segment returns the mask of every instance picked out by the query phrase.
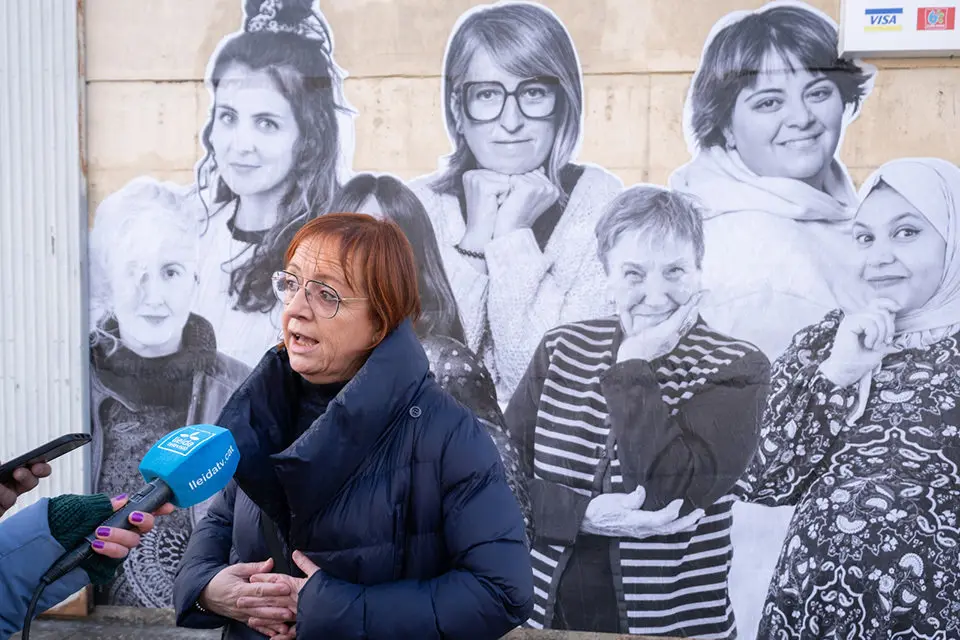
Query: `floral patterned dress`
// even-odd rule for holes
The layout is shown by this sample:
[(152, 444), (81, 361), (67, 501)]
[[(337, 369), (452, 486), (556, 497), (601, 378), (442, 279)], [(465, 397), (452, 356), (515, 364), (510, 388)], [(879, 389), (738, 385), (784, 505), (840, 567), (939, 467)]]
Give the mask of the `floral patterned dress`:
[(840, 390), (818, 373), (818, 366), (829, 354), (842, 314), (835, 310), (821, 322), (799, 332), (787, 352), (774, 364), (771, 390), (759, 451), (740, 483), (743, 500), (772, 506), (797, 505), (768, 593), (757, 638), (776, 640), (826, 638), (869, 640), (883, 638), (960, 639), (960, 531), (957, 520), (960, 503), (960, 343), (957, 334), (924, 348), (905, 350), (886, 357), (874, 380), (865, 413), (852, 427), (844, 421), (856, 398), (856, 385)]

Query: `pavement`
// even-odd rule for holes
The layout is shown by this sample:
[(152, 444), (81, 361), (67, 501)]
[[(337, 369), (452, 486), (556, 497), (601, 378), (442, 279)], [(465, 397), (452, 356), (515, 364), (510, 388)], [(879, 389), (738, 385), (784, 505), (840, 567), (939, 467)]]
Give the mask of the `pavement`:
[[(30, 640), (142, 640), (146, 638), (153, 640), (220, 640), (221, 630), (200, 630), (177, 628), (174, 624), (173, 610), (98, 606), (90, 616), (82, 618), (60, 619), (45, 618), (33, 620), (30, 631)], [(17, 633), (10, 640), (21, 640), (21, 634)]]

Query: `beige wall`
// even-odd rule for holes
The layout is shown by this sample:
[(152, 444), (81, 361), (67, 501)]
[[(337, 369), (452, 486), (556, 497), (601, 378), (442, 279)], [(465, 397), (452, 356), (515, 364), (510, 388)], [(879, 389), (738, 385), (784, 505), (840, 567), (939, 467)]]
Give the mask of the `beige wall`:
[[(208, 59), (220, 39), (241, 26), (240, 0), (85, 0), (88, 164), (91, 213), (101, 199), (128, 179), (145, 173), (187, 184), (201, 151), (197, 135), (206, 117), (210, 97), (201, 82)], [(586, 74), (586, 124), (581, 160), (606, 166), (629, 184), (640, 181), (664, 183), (670, 171), (689, 158), (681, 130), (683, 100), (704, 41), (713, 23), (731, 10), (753, 8), (766, 4), (757, 0), (547, 0), (571, 31)], [(392, 172), (406, 178), (432, 171), (449, 146), (441, 119), (439, 72), (446, 39), (459, 14), (477, 2), (465, 0), (324, 0), (321, 4), (334, 32), (336, 61), (349, 73), (346, 95), (358, 112), (354, 169)], [(848, 129), (841, 153), (857, 184), (880, 163), (899, 156), (933, 155), (960, 163), (960, 61), (940, 60), (872, 60), (881, 69), (876, 87), (859, 119)], [(814, 0), (810, 3), (839, 19), (840, 0)]]

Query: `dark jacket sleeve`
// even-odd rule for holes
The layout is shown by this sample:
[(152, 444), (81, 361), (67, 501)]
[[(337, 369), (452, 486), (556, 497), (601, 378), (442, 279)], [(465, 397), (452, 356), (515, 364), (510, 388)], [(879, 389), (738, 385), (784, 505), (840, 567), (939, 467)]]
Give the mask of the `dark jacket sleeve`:
[(215, 498), (205, 516), (193, 531), (174, 579), (173, 597), (177, 626), (193, 628), (218, 628), (226, 625), (230, 620), (216, 614), (202, 612), (195, 606), (202, 591), (213, 578), (224, 568), (229, 565), (237, 485), (235, 481), (231, 481)]
[(528, 490), (531, 503), (534, 537), (555, 544), (573, 544), (577, 538), (586, 510), (591, 498), (562, 485), (533, 477), (535, 432), (538, 412), (545, 379), (549, 368), (550, 358), (544, 335), (505, 411), (505, 420), (509, 436), (519, 452), (522, 468), (528, 479)]
[(532, 614), (533, 598), (532, 568), (524, 540), (523, 520), (504, 477), (504, 469), (492, 442), (472, 416), (465, 417), (456, 428), (436, 426), (448, 432), (442, 453), (438, 476), (442, 498), (444, 535), (450, 570), (431, 580), (404, 580), (365, 587), (337, 579), (319, 570), (305, 584), (300, 593), (297, 618), (297, 637), (312, 638), (414, 639), (423, 640), (445, 638), (496, 640), (524, 622)]
[(760, 420), (769, 389), (770, 364), (762, 352), (754, 351), (741, 358), (680, 407), (673, 416), (662, 399), (660, 388), (651, 364), (642, 360), (630, 360), (616, 364), (601, 375), (602, 389), (607, 402), (611, 427), (617, 435), (618, 454), (627, 491), (642, 485), (647, 492), (643, 510), (659, 510), (678, 498), (684, 500), (682, 513), (709, 506), (732, 489), (752, 458), (759, 440)]

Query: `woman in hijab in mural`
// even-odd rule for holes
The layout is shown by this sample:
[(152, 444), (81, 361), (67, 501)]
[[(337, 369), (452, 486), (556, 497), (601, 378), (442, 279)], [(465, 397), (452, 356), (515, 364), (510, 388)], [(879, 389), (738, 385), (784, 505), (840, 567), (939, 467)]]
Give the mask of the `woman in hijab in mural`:
[(396, 222), (411, 243), (418, 269), (418, 288), (421, 297), (422, 313), (414, 328), (423, 346), (433, 372), (444, 389), (476, 414), (487, 428), (499, 450), (507, 472), (507, 479), (518, 500), (528, 529), (530, 525), (530, 510), (529, 499), (517, 452), (507, 436), (503, 416), (497, 401), (494, 384), (487, 370), (465, 344), (464, 332), (457, 312), (457, 306), (440, 255), (440, 251), (429, 220), (423, 206), (410, 189), (394, 176), (363, 173), (355, 176), (345, 184), (332, 205), (331, 211), (364, 213), (378, 217), (386, 217)]
[[(90, 235), (91, 293), (91, 357), (92, 491), (117, 495), (126, 492), (145, 453), (165, 434), (186, 424), (215, 422), (224, 404), (250, 371), (247, 366), (219, 352), (211, 323), (190, 311), (197, 292), (200, 243), (196, 218), (189, 212), (182, 189), (140, 177), (106, 198), (98, 208)], [(96, 598), (102, 604), (130, 606), (171, 607), (173, 577), (194, 525), (205, 509), (199, 505), (189, 510), (180, 510), (157, 521), (157, 525), (127, 557), (119, 574)]]
[(536, 602), (531, 624), (548, 628), (699, 638), (734, 638), (737, 632), (726, 581), (730, 562), (731, 490), (754, 455), (769, 377), (769, 361), (756, 347), (715, 331), (699, 317), (701, 262), (704, 251), (701, 215), (690, 199), (660, 187), (635, 186), (615, 198), (595, 228), (599, 251), (617, 307), (617, 314), (560, 326), (547, 332), (508, 407), (506, 420), (529, 478), (534, 518), (533, 560)]
[(243, 31), (225, 39), (211, 59), (207, 78), (212, 94), (210, 116), (200, 135), (206, 155), (198, 166), (198, 185), (207, 223), (203, 238), (201, 290), (196, 311), (212, 322), (225, 352), (253, 366), (278, 339), (280, 308), (272, 291), (271, 274), (281, 267), (283, 252), (298, 228), (318, 212), (327, 211), (337, 188), (343, 138), (337, 115), (346, 110), (341, 96), (342, 74), (332, 59), (333, 39), (321, 15), (311, 9), (311, 0), (247, 0), (244, 4), (246, 19)]
[(670, 187), (697, 196), (705, 206), (706, 257), (704, 263), (704, 317), (715, 327), (759, 346), (772, 361), (784, 351), (794, 333), (836, 307), (845, 284), (828, 281), (820, 256), (830, 265), (844, 248), (856, 198), (854, 186), (836, 156), (845, 124), (856, 116), (872, 82), (872, 70), (838, 57), (838, 32), (830, 18), (806, 5), (774, 2), (756, 11), (731, 13), (714, 28), (691, 86), (686, 107), (687, 133), (698, 152), (693, 160), (670, 176)]
[(459, 309), (469, 347), (479, 355), (495, 380), (500, 405), (506, 405), (543, 333), (559, 323), (593, 317), (604, 310), (602, 269), (597, 259), (593, 227), (602, 207), (623, 188), (619, 179), (601, 168), (572, 163), (582, 130), (583, 92), (580, 64), (568, 32), (550, 9), (534, 4), (508, 2), (474, 8), (460, 19), (447, 46), (443, 72), (443, 101), (447, 129), (455, 146), (445, 169), (411, 184), (431, 219)]
[(956, 520), (960, 504), (960, 324), (960, 169), (940, 159), (912, 158), (888, 162), (867, 179), (853, 229), (851, 247), (867, 297), (858, 311), (835, 311), (798, 333), (783, 358), (775, 364), (759, 452), (741, 484), (747, 499), (767, 505), (793, 504), (797, 507), (769, 590), (758, 637), (785, 639), (836, 637), (869, 640), (884, 638), (941, 639), (960, 637), (960, 523)]

